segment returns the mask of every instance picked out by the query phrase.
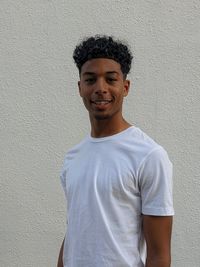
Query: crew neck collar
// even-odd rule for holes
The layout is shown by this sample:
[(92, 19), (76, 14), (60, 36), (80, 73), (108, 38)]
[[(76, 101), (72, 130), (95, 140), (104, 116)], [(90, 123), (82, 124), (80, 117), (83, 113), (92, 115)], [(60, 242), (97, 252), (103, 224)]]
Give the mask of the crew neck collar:
[(100, 142), (109, 140), (113, 140), (122, 136), (131, 130), (135, 130), (137, 127), (132, 125), (132, 126), (129, 127), (124, 130), (121, 131), (115, 134), (109, 136), (101, 137), (92, 137), (90, 133), (90, 135), (88, 135), (88, 139), (92, 142)]

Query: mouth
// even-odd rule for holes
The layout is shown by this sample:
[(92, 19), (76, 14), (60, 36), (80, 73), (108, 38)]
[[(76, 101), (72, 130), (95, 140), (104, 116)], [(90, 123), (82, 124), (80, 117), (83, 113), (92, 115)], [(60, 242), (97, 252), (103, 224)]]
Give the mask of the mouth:
[(101, 106), (106, 105), (112, 102), (112, 99), (99, 99), (95, 100), (91, 100), (91, 103), (96, 105)]
[(94, 109), (94, 110), (98, 111), (102, 111), (100, 112), (107, 110), (110, 106), (113, 101), (112, 99), (94, 99), (96, 100), (91, 100), (91, 103)]

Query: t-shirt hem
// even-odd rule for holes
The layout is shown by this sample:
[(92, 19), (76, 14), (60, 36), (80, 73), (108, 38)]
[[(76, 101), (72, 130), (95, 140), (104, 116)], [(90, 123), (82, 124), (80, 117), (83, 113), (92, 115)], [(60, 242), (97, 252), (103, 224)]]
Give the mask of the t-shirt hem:
[(175, 213), (173, 208), (146, 208), (142, 209), (142, 214), (145, 215), (160, 216), (173, 216)]

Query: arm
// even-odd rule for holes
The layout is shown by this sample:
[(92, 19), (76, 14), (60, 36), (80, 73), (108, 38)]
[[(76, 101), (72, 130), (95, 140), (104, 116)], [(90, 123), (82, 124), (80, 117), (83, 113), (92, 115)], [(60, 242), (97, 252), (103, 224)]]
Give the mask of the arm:
[(143, 226), (144, 236), (146, 241), (147, 247), (147, 256), (146, 263), (145, 267), (170, 267), (171, 260), (170, 249), (171, 238), (172, 224), (172, 216), (157, 216), (143, 215)]
[(64, 239), (61, 246), (58, 259), (57, 266), (58, 267), (64, 267), (63, 262), (63, 255), (64, 241), (66, 239)]

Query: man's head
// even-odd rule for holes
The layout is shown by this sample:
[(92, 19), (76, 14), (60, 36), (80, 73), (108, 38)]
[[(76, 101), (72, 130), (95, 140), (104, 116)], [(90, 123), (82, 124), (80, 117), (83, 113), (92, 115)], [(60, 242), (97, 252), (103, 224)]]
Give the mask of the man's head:
[(74, 60), (78, 69), (80, 74), (82, 69), (83, 64), (89, 60), (97, 58), (103, 58), (112, 59), (118, 63), (120, 64), (124, 79), (126, 79), (126, 77), (130, 70), (131, 66), (132, 59), (133, 57), (127, 45), (119, 41), (114, 40), (112, 37), (103, 35), (104, 36), (96, 35), (96, 36), (85, 39), (75, 48), (73, 55)]
[(131, 53), (126, 45), (118, 41), (114, 41), (112, 37), (102, 36), (89, 37), (83, 41), (75, 48), (73, 56), (76, 64), (79, 70), (80, 78), (78, 84), (80, 96), (82, 97), (84, 104), (89, 113), (91, 122), (103, 120), (107, 120), (113, 125), (118, 125), (122, 123), (122, 110), (123, 98), (127, 96), (129, 91), (130, 81), (125, 78), (130, 70), (132, 58)]

